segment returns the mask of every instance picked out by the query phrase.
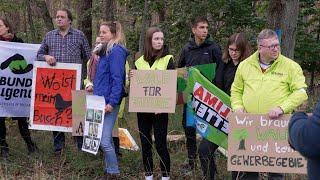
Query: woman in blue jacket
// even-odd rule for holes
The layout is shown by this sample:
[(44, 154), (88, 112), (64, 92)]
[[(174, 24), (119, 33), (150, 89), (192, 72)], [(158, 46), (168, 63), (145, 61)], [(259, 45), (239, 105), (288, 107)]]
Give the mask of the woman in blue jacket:
[(95, 95), (104, 96), (106, 105), (105, 106), (105, 113), (103, 129), (101, 141), (101, 146), (103, 150), (105, 159), (104, 161), (106, 166), (105, 170), (105, 174), (107, 179), (118, 179), (120, 174), (118, 163), (112, 139), (112, 130), (114, 126), (117, 116), (119, 110), (119, 106), (122, 98), (124, 94), (125, 72), (125, 65), (126, 59), (128, 55), (128, 50), (124, 46), (125, 39), (120, 22), (102, 22), (100, 25), (100, 29), (99, 34), (101, 41), (106, 43), (104, 50), (100, 55), (100, 59), (97, 66), (96, 73), (94, 80), (94, 87), (93, 94)]

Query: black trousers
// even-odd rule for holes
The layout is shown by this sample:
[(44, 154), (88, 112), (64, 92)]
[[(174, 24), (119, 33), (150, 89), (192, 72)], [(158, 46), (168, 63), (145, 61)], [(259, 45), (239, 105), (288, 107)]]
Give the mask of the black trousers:
[(140, 137), (142, 148), (142, 153), (144, 168), (147, 176), (153, 174), (153, 168), (152, 145), (152, 137), (151, 135), (152, 127), (154, 132), (155, 144), (157, 152), (160, 157), (160, 165), (163, 177), (169, 176), (170, 170), (170, 156), (167, 147), (167, 137), (168, 117), (167, 113), (156, 114), (152, 113), (137, 113), (138, 121), (138, 125)]
[(197, 156), (197, 152), (196, 135), (196, 130), (194, 127), (190, 127), (186, 126), (186, 113), (187, 107), (188, 106), (184, 105), (183, 116), (182, 124), (185, 132), (186, 140), (187, 153), (188, 155), (189, 164), (193, 169), (195, 161), (195, 160)]
[[(65, 136), (64, 132), (53, 131), (54, 149), (55, 153), (57, 151), (61, 151), (65, 146)], [(74, 139), (76, 143), (78, 150), (81, 150), (83, 142), (83, 136), (75, 136)]]
[[(31, 139), (30, 132), (28, 128), (29, 124), (28, 125), (27, 118), (25, 117), (14, 117), (11, 119), (18, 120), (18, 125), (21, 136), (24, 140), (27, 145), (33, 145), (33, 143)], [(9, 150), (8, 149), (8, 145), (6, 141), (6, 132), (5, 117), (0, 117), (0, 144), (1, 148)]]
[(215, 178), (216, 169), (215, 160), (215, 154), (214, 154), (216, 150), (219, 146), (203, 138), (200, 143), (199, 146), (198, 152), (201, 165), (201, 168), (203, 173), (203, 177), (202, 179), (214, 180)]

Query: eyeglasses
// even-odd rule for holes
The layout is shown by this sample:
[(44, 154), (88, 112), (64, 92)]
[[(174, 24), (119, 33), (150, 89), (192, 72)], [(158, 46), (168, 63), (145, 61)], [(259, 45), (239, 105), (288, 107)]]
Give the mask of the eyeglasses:
[(280, 48), (280, 44), (276, 44), (268, 46), (260, 45), (262, 47), (268, 48), (270, 50), (275, 49), (279, 49)]
[(240, 53), (240, 50), (238, 49), (229, 48), (227, 49), (231, 52)]

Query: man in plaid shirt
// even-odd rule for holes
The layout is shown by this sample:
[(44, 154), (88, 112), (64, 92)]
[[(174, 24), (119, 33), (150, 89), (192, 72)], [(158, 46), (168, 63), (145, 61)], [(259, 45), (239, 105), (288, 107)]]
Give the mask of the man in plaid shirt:
[[(43, 40), (40, 48), (37, 55), (37, 61), (46, 61), (50, 66), (55, 66), (56, 62), (67, 63), (71, 63), (84, 64), (89, 59), (91, 54), (89, 45), (84, 33), (79, 30), (75, 29), (71, 27), (72, 20), (73, 20), (71, 12), (67, 9), (61, 9), (57, 11), (55, 21), (58, 28), (47, 33)], [(65, 144), (65, 137), (63, 132), (59, 132), (53, 131), (54, 143), (54, 150), (56, 155), (62, 154), (60, 153)], [(82, 143), (82, 136), (80, 139), (78, 136), (77, 141), (78, 149), (81, 149)]]

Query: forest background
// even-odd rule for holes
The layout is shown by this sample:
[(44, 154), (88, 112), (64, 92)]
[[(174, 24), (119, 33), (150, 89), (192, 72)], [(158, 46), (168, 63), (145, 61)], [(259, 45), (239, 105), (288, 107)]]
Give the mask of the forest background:
[[(271, 28), (281, 33), (281, 47), (282, 53), (298, 62), (302, 67), (307, 79), (309, 98), (308, 111), (312, 110), (315, 103), (319, 97), (320, 89), (320, 80), (319, 76), (320, 68), (320, 1), (316, 0), (212, 0), (205, 1), (199, 0), (0, 0), (0, 16), (5, 16), (12, 22), (16, 35), (28, 43), (41, 43), (42, 39), (47, 32), (54, 29), (54, 19), (56, 10), (60, 8), (69, 8), (73, 14), (74, 18), (72, 26), (83, 31), (91, 44), (91, 46), (97, 35), (99, 21), (105, 20), (117, 20), (122, 23), (126, 37), (126, 47), (131, 51), (129, 59), (130, 65), (134, 60), (134, 54), (142, 50), (145, 31), (149, 26), (158, 26), (165, 32), (165, 41), (169, 46), (171, 52), (178, 60), (180, 51), (191, 35), (190, 26), (190, 20), (197, 16), (206, 16), (209, 21), (209, 32), (217, 43), (224, 49), (228, 37), (236, 32), (245, 32), (253, 48), (256, 49), (256, 36), (263, 28)], [(40, 150), (38, 154), (28, 156), (24, 145), (17, 129), (15, 121), (9, 121), (7, 126), (10, 151), (10, 158), (6, 161), (0, 160), (0, 177), (7, 179), (24, 178), (47, 179), (92, 179), (97, 178), (103, 174), (102, 154), (96, 156), (77, 152), (71, 134), (68, 138), (69, 145), (61, 158), (53, 158), (52, 151), (52, 136), (50, 132), (40, 131), (32, 131), (32, 135), (36, 140)], [(186, 174), (180, 167), (186, 157), (186, 149), (183, 141), (169, 143), (172, 162), (172, 178), (183, 179), (198, 179), (201, 175), (200, 168), (190, 174)], [(140, 152), (135, 152), (122, 150), (123, 155), (119, 162), (123, 179), (135, 179), (144, 177)], [(136, 115), (126, 111), (123, 118), (119, 122), (121, 127), (127, 128), (133, 135), (136, 141), (139, 142), (136, 120)], [(181, 125), (182, 107), (178, 106), (176, 114), (170, 114), (169, 134), (184, 134)], [(226, 158), (221, 153), (217, 153), (218, 179), (230, 178), (230, 174), (226, 170)], [(304, 179), (306, 176), (294, 175), (285, 175), (289, 179)]]

